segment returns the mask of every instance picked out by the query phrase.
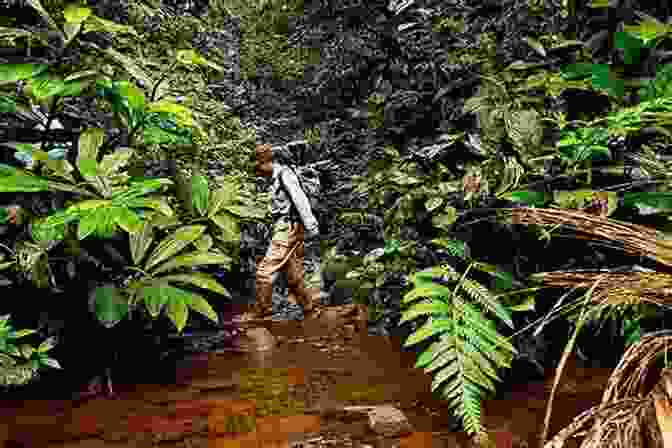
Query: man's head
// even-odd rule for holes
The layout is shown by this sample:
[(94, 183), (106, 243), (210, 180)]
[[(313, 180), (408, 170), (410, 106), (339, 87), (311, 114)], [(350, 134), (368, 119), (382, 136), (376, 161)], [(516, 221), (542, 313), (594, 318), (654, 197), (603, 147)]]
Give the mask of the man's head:
[(267, 177), (271, 176), (273, 172), (272, 165), (273, 155), (272, 146), (269, 144), (258, 144), (256, 147), (256, 163), (255, 167), (256, 175), (259, 176)]

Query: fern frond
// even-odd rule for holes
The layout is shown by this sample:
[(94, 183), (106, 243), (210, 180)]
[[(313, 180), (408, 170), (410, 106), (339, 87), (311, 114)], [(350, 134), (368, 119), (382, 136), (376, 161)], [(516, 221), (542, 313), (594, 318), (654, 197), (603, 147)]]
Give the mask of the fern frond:
[(452, 330), (453, 322), (446, 319), (435, 319), (430, 317), (424, 325), (417, 330), (408, 338), (404, 344), (405, 347), (419, 343), (437, 334)]
[[(434, 376), (431, 387), (432, 391), (439, 389), (453, 411), (463, 419), (465, 430), (470, 433), (481, 433), (483, 429), (480, 420), (482, 396), (488, 392), (495, 392), (495, 381), (502, 381), (497, 375), (497, 368), (510, 367), (516, 350), (508, 339), (499, 334), (494, 323), (486, 318), (480, 306), (513, 326), (509, 313), (483, 285), (456, 272), (452, 272), (442, 267), (434, 267), (414, 274), (411, 278), (415, 288), (404, 296), (404, 304), (423, 298), (422, 302), (416, 303), (403, 313), (400, 323), (428, 315), (427, 321), (405, 341), (405, 346), (413, 345), (439, 334), (439, 339), (433, 343), (418, 357), (416, 365)], [(459, 288), (450, 287), (450, 282), (459, 282)]]
[(435, 299), (438, 301), (450, 297), (452, 290), (442, 285), (434, 284), (426, 286), (416, 287), (404, 295), (402, 303), (408, 303), (423, 298)]
[(494, 297), (485, 287), (476, 281), (471, 279), (465, 278), (461, 284), (461, 288), (468, 296), (482, 305), (489, 311), (494, 314), (511, 328), (513, 328), (513, 322), (509, 311), (500, 303)]
[(418, 303), (412, 306), (402, 314), (399, 324), (400, 323), (406, 322), (422, 316), (439, 314), (437, 315), (449, 315), (451, 308), (450, 304), (437, 300), (433, 301)]

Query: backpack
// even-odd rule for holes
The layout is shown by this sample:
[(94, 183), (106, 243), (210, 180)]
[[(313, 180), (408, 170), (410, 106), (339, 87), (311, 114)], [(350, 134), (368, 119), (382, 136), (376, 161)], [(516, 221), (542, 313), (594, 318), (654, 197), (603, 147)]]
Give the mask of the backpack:
[[(321, 185), (319, 175), (319, 171), (310, 166), (290, 166), (286, 165), (288, 169), (292, 170), (296, 175), (301, 188), (307, 197), (313, 214), (314, 215), (320, 201)], [(293, 218), (300, 222), (300, 217), (294, 205), (291, 209), (290, 214)], [(283, 188), (287, 188), (286, 187), (283, 183)]]

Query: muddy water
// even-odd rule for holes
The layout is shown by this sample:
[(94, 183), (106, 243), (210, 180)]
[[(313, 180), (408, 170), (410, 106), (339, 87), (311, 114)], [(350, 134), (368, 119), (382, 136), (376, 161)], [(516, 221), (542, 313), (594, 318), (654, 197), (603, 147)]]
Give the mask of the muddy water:
[[(414, 368), (415, 354), (400, 351), (401, 340), (361, 334), (343, 334), (344, 324), (317, 322), (303, 324), (296, 322), (270, 322), (267, 327), (278, 340), (274, 349), (264, 352), (238, 354), (222, 351), (194, 357), (176, 367), (175, 384), (117, 385), (118, 399), (98, 398), (83, 402), (44, 400), (4, 402), (0, 414), (0, 438), (6, 447), (235, 447), (466, 447), (470, 446), (465, 434), (451, 431), (451, 415), (444, 403), (430, 394), (431, 377)], [(515, 386), (500, 399), (485, 402), (483, 412), (485, 425), (502, 448), (534, 446), (542, 426), (551, 377), (549, 381)], [(598, 402), (610, 371), (600, 369), (580, 369), (570, 363), (554, 407), (551, 435), (569, 422), (574, 416)], [(402, 410), (415, 430), (404, 437), (380, 438), (368, 428), (366, 414), (343, 413), (345, 406), (391, 404)]]

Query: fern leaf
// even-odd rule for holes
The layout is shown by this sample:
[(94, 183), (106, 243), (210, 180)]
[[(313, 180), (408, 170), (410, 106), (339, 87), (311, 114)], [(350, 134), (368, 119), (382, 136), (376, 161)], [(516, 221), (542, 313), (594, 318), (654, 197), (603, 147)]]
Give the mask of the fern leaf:
[[(463, 372), (464, 378), (494, 393), (495, 391), (495, 386), (491, 379), (486, 376), (481, 369), (483, 367), (477, 363), (471, 355), (465, 355), (463, 358)], [(490, 366), (486, 362), (484, 365)]]
[(418, 368), (422, 368), (429, 364), (436, 355), (435, 348), (440, 341), (438, 341), (433, 343), (423, 352), (419, 355), (417, 359), (414, 367)]
[(493, 296), (487, 289), (479, 283), (471, 279), (465, 278), (462, 283), (461, 289), (465, 291), (468, 296), (484, 306), (489, 311), (496, 315), (500, 319), (506, 323), (511, 328), (513, 328), (513, 322), (509, 311), (500, 303)]
[(452, 321), (446, 319), (440, 320), (429, 318), (426, 323), (413, 333), (406, 341), (404, 345), (407, 347), (418, 343), (433, 336), (433, 335), (451, 330), (453, 326)]
[(443, 315), (449, 315), (452, 307), (448, 304), (438, 300), (429, 302), (416, 304), (404, 312), (401, 317), (400, 323), (406, 322), (419, 317), (423, 316), (436, 314)]
[[(495, 368), (493, 368), (493, 364), (498, 364), (496, 355), (491, 358), (487, 357), (485, 353), (473, 347), (469, 349), (467, 358), (465, 358), (465, 362), (472, 362), (484, 373), (494, 380), (501, 381), (496, 372)], [(467, 347), (472, 346), (468, 339), (465, 339), (465, 344)], [(491, 352), (486, 354), (492, 356)]]
[(406, 294), (404, 296), (402, 303), (406, 304), (421, 298), (429, 298), (439, 300), (444, 300), (448, 298), (453, 293), (450, 289), (444, 286), (435, 284), (432, 284), (427, 286), (419, 287), (413, 289)]
[(491, 341), (500, 349), (514, 353), (517, 353), (515, 347), (505, 338), (500, 335), (492, 325), (488, 325), (489, 321), (483, 317), (481, 313), (470, 304), (465, 304), (464, 306), (465, 310), (464, 317), (466, 325), (470, 328), (472, 334), (477, 335), (483, 339)]
[(437, 279), (445, 278), (447, 280), (456, 280), (460, 278), (459, 274), (452, 272), (445, 268), (439, 266), (435, 266), (415, 273), (410, 276), (409, 281), (417, 288), (431, 286), (435, 285)]
[(427, 374), (439, 368), (443, 368), (445, 367), (457, 359), (455, 352), (452, 350), (447, 350), (438, 356), (434, 358), (428, 366), (424, 370)]
[(481, 391), (476, 385), (465, 383), (463, 390), (462, 401), (460, 406), (458, 409), (458, 413), (463, 417), (464, 425), (466, 432), (470, 434), (483, 432), (483, 428), (481, 424)]

